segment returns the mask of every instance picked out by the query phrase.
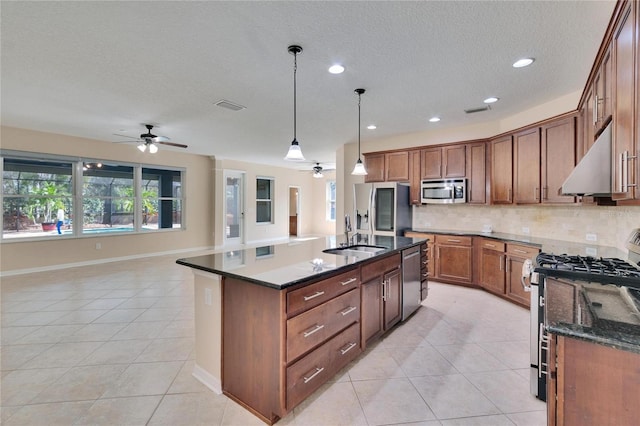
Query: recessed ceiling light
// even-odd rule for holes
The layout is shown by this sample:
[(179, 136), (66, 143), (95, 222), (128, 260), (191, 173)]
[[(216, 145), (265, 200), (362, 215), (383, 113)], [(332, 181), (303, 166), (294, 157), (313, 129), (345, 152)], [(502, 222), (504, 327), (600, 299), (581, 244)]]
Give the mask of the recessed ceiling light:
[(513, 63), (513, 67), (515, 68), (519, 68), (524, 67), (531, 65), (534, 61), (534, 59), (532, 58), (523, 58)]
[(368, 124), (367, 129), (372, 130), (374, 130), (378, 127), (375, 125), (369, 125)]
[(436, 123), (434, 122), (439, 122), (440, 120), (440, 118), (438, 117), (433, 117), (429, 119), (429, 122)]
[(344, 66), (337, 64), (333, 65), (327, 70), (331, 73), (334, 74), (339, 74), (343, 73), (345, 69)]
[(487, 104), (494, 103), (498, 101), (500, 99), (496, 97), (488, 97), (490, 98), (486, 98), (483, 102)]

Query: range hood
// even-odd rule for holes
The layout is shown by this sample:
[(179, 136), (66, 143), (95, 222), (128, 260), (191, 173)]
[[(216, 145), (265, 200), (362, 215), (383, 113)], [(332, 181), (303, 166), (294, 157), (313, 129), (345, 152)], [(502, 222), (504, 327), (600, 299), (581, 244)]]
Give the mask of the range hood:
[(612, 178), (611, 147), (612, 137), (612, 120), (602, 132), (593, 145), (579, 162), (562, 185), (561, 190), (563, 195), (567, 195), (610, 196), (612, 192), (612, 186), (611, 182)]

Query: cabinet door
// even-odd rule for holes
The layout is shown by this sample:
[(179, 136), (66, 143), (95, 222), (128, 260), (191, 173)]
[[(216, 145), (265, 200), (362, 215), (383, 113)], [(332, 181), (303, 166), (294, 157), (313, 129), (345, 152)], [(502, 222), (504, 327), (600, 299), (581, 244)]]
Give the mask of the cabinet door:
[(505, 256), (504, 252), (483, 248), (481, 252), (480, 277), (480, 285), (487, 290), (499, 294), (505, 294), (505, 269), (504, 265), (505, 261)]
[(525, 259), (526, 258), (514, 257), (508, 254), (506, 264), (507, 264), (506, 273), (507, 280), (506, 287), (506, 292), (507, 296), (525, 306), (530, 307), (530, 293), (525, 291), (521, 281), (522, 269)]
[(430, 148), (426, 149), (421, 149), (421, 179), (437, 179), (442, 177), (442, 148)]
[(541, 172), (542, 180), (542, 203), (574, 203), (577, 198), (570, 196), (565, 196), (559, 195), (562, 185), (575, 166), (575, 118), (571, 117), (557, 122), (548, 124), (542, 127), (542, 140), (541, 144), (542, 148), (542, 168)]
[(410, 193), (410, 205), (421, 205), (421, 183), (420, 150), (414, 150), (409, 152), (409, 171)]
[(491, 141), (491, 204), (512, 204), (513, 169), (513, 155), (512, 136), (510, 135)]
[(611, 95), (612, 85), (611, 81), (612, 77), (612, 71), (611, 50), (609, 49), (605, 54), (598, 72), (594, 80), (595, 94), (594, 106), (595, 110), (596, 131), (602, 128), (612, 113)]
[(468, 203), (475, 204), (486, 204), (486, 143), (478, 143), (476, 144), (471, 144), (467, 146), (467, 155), (468, 159), (467, 164), (467, 171), (466, 175), (468, 179), (467, 183)]
[(365, 182), (383, 182), (385, 179), (385, 154), (364, 154), (364, 159), (365, 167), (368, 173), (365, 177)]
[(595, 111), (594, 107), (595, 103), (595, 96), (593, 88), (590, 88), (588, 93), (585, 98), (583, 113), (583, 131), (584, 139), (582, 142), (582, 157), (586, 154), (595, 141)]
[(458, 281), (464, 283), (472, 283), (472, 247), (468, 246), (461, 246), (437, 244), (436, 249), (436, 263), (437, 277), (448, 280)]
[(535, 204), (540, 202), (540, 160), (541, 156), (540, 143), (540, 132), (539, 128), (533, 128), (516, 134), (514, 140), (514, 161), (515, 177), (514, 190), (515, 194), (514, 201), (519, 204)]
[(394, 152), (385, 154), (385, 181), (409, 181), (409, 154), (408, 150), (403, 152)]
[(636, 184), (634, 169), (635, 160), (628, 157), (635, 157), (635, 129), (636, 125), (635, 110), (635, 65), (634, 61), (635, 43), (635, 18), (633, 10), (637, 2), (629, 2), (618, 26), (614, 32), (613, 46), (614, 74), (614, 116), (612, 161), (614, 166), (613, 173), (613, 199), (618, 200), (634, 199), (634, 187), (629, 185)]
[(384, 292), (384, 330), (387, 330), (400, 321), (402, 313), (402, 305), (401, 301), (402, 295), (401, 270), (398, 268), (385, 274), (383, 278), (383, 285), (386, 285)]
[(364, 348), (367, 342), (381, 334), (383, 330), (382, 303), (382, 285), (381, 283), (382, 277), (377, 277), (362, 284), (361, 289), (361, 325), (362, 347)]
[(458, 145), (456, 146), (446, 146), (442, 148), (443, 170), (442, 178), (466, 177), (466, 145)]

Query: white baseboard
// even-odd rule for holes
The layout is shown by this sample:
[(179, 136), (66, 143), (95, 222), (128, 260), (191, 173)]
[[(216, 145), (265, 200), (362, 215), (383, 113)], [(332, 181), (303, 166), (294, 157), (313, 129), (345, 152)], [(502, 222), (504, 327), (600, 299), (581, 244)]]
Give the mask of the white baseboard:
[(213, 247), (203, 247), (199, 248), (192, 248), (159, 252), (139, 254), (127, 256), (109, 258), (97, 259), (88, 261), (51, 265), (41, 267), (4, 271), (0, 271), (0, 277), (5, 277), (40, 272), (44, 272), (64, 269), (83, 266), (88, 266), (113, 262), (118, 262), (143, 258), (161, 256), (184, 253), (211, 250)]
[(201, 367), (195, 364), (194, 369), (192, 373), (193, 377), (195, 378), (206, 386), (211, 390), (217, 394), (222, 394), (221, 379), (217, 378)]

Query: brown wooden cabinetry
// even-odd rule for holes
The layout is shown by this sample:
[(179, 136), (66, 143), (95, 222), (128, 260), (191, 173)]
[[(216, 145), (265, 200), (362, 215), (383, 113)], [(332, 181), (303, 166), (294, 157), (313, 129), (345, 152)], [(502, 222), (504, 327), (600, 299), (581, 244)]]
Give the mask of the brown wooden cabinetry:
[(513, 201), (512, 195), (513, 183), (513, 138), (510, 134), (490, 141), (491, 159), (491, 204), (511, 204)]
[(487, 200), (486, 193), (487, 186), (486, 167), (486, 143), (480, 142), (481, 143), (468, 144), (466, 148), (467, 158), (466, 164), (467, 168), (466, 174), (467, 178), (467, 202), (471, 204), (485, 204)]
[(223, 281), (223, 306), (222, 385), (224, 393), (270, 424), (282, 417), (350, 362), (361, 352), (360, 319), (360, 279), (358, 267), (306, 286), (284, 290), (279, 290), (254, 284), (238, 279), (225, 277)]
[(526, 259), (533, 260), (537, 255), (540, 249), (530, 246), (511, 243), (506, 243), (506, 296), (524, 306), (530, 307), (530, 293), (525, 290), (521, 281), (522, 271), (522, 267)]
[(532, 204), (540, 202), (540, 160), (541, 156), (540, 147), (540, 128), (534, 128), (525, 130), (514, 135), (514, 194), (514, 202), (520, 204)]
[(560, 195), (562, 185), (575, 166), (576, 162), (576, 120), (575, 115), (567, 118), (562, 119), (546, 124), (541, 127), (541, 203), (548, 203), (556, 204), (567, 203), (575, 203), (576, 198), (572, 196), (566, 196)]
[(595, 131), (596, 133), (603, 128), (605, 124), (612, 115), (612, 63), (611, 50), (609, 49), (604, 55), (601, 64), (595, 77), (593, 86), (595, 90), (594, 109), (594, 115)]
[(451, 144), (453, 145), (431, 148), (426, 148), (421, 150), (421, 167), (422, 171), (421, 176), (422, 179), (435, 179), (446, 178), (465, 177), (466, 173), (466, 144)]
[(547, 386), (548, 422), (549, 426), (580, 425), (584, 426), (607, 425), (630, 425), (637, 424), (640, 417), (640, 406), (637, 394), (634, 390), (640, 382), (640, 354), (585, 341), (550, 334), (549, 370)]
[(426, 242), (420, 245), (420, 259), (421, 269), (420, 273), (421, 287), (421, 301), (426, 299), (428, 295), (428, 288), (429, 254), (428, 243)]
[(409, 181), (410, 176), (409, 171), (409, 151), (399, 151), (385, 154), (385, 181), (400, 181), (404, 182)]
[(439, 280), (470, 284), (473, 282), (472, 264), (473, 260), (472, 251), (472, 237), (452, 235), (435, 235), (435, 278)]
[(367, 175), (365, 175), (364, 180), (366, 182), (384, 182), (386, 174), (385, 163), (385, 153), (371, 153), (369, 154), (363, 154), (365, 167), (367, 171)]
[(421, 167), (420, 150), (413, 150), (409, 152), (409, 171), (410, 193), (410, 205), (421, 205)]
[(400, 321), (402, 313), (401, 299), (402, 295), (401, 278), (401, 254), (394, 254), (379, 260), (376, 260), (362, 266), (361, 271), (362, 286), (361, 297), (362, 314), (361, 327), (361, 340), (363, 349), (369, 343)]
[(612, 165), (613, 191), (612, 200), (635, 200), (639, 198), (637, 186), (638, 182), (638, 157), (636, 136), (639, 124), (636, 115), (637, 66), (636, 50), (637, 28), (637, 2), (631, 1), (625, 5), (613, 35), (612, 48), (614, 83), (613, 96), (613, 134)]
[(480, 255), (480, 276), (479, 283), (481, 287), (493, 293), (501, 295), (505, 295), (505, 266), (506, 262), (505, 257), (505, 243), (497, 240), (485, 238), (476, 239), (480, 245), (479, 249)]

